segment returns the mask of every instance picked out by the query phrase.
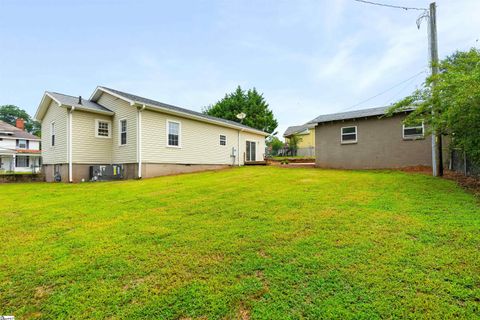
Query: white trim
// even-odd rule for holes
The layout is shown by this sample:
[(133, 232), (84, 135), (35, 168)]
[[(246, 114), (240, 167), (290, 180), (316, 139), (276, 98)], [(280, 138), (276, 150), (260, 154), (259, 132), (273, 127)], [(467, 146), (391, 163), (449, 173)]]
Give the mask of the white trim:
[[(219, 134), (219, 145), (222, 146), (227, 146), (227, 135), (225, 134)], [(222, 137), (226, 138), (224, 140), (225, 144), (222, 145), (221, 143), (222, 141)]]
[[(358, 130), (357, 126), (347, 126), (345, 127), (341, 127), (341, 131), (340, 138), (341, 144), (354, 144), (358, 142)], [(355, 134), (355, 140), (348, 140), (344, 141), (343, 138), (344, 135), (352, 135)], [(343, 129), (347, 129), (348, 128), (355, 128), (355, 133), (343, 133)]]
[[(118, 145), (119, 147), (123, 147), (127, 146), (128, 142), (128, 126), (128, 122), (126, 118), (122, 118), (118, 120)], [(124, 144), (120, 143), (122, 142), (122, 121), (126, 121), (126, 129), (127, 131), (125, 132), (126, 134), (126, 143)]]
[[(166, 119), (166, 147), (171, 148), (182, 148), (182, 126), (181, 121), (176, 120)], [(175, 123), (179, 125), (178, 132), (178, 145), (169, 145), (169, 123)]]
[(138, 171), (137, 175), (140, 180), (142, 177), (142, 136), (141, 138), (142, 130), (142, 112), (145, 108), (145, 105), (141, 106), (143, 107), (137, 109), (137, 163)]
[[(423, 139), (425, 134), (424, 122), (423, 124), (423, 121), (421, 126), (412, 126), (406, 127), (404, 123), (402, 126), (402, 138), (405, 140), (412, 140)], [(405, 129), (419, 129), (417, 128), (422, 128), (422, 134), (420, 135), (405, 135)]]
[(135, 101), (128, 99), (107, 89), (103, 87), (99, 86), (97, 86), (97, 87), (91, 96), (89, 100), (93, 101), (94, 98), (95, 100), (98, 98), (96, 98), (98, 91), (101, 91), (109, 94), (115, 97), (128, 102), (132, 105), (136, 104), (135, 103)]
[[(98, 138), (107, 138), (107, 139), (111, 138), (112, 134), (112, 122), (109, 120), (99, 119), (95, 119), (95, 137)], [(100, 122), (108, 123), (108, 136), (104, 136), (98, 135), (99, 125)]]
[(73, 144), (72, 142), (73, 136), (72, 132), (73, 132), (72, 128), (73, 124), (73, 112), (75, 109), (73, 106), (68, 112), (68, 143), (67, 145), (68, 151), (67, 155), (68, 159), (68, 174), (69, 182), (73, 182), (73, 153), (72, 149)]

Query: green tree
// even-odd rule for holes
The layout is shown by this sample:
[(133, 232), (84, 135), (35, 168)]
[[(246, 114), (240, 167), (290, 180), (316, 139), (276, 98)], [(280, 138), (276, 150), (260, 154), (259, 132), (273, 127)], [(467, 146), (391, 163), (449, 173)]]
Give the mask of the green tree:
[(291, 152), (293, 157), (297, 155), (298, 148), (298, 144), (303, 140), (299, 135), (295, 134), (288, 138), (288, 143), (289, 149)]
[(277, 156), (279, 151), (282, 147), (283, 149), (284, 144), (278, 137), (274, 136), (269, 136), (267, 139), (266, 143), (267, 147), (271, 150), (271, 155), (275, 156), (276, 154)]
[(2, 105), (0, 108), (0, 120), (15, 126), (16, 122), (16, 119), (20, 118), (24, 119), (25, 123), (25, 129), (26, 131), (35, 135), (40, 135), (41, 131), (40, 123), (32, 119), (32, 117), (24, 110), (14, 105)]
[[(409, 96), (396, 103), (389, 109), (389, 114), (408, 109), (415, 108), (404, 121), (408, 124), (422, 121), (429, 126), (429, 133), (435, 131), (445, 135), (450, 135), (451, 139), (450, 146), (466, 152), (475, 162), (480, 163), (480, 50), (473, 48), (466, 52), (458, 51), (440, 62), (438, 75), (428, 77), (422, 88), (416, 90)], [(435, 112), (432, 117), (432, 109), (435, 105)]]
[[(213, 116), (233, 121), (240, 122), (246, 125), (269, 133), (273, 133), (277, 127), (278, 123), (269, 107), (269, 106), (262, 94), (259, 94), (255, 88), (244, 91), (239, 85), (233, 93), (226, 94), (224, 98), (213, 105), (204, 108), (203, 113)], [(236, 117), (240, 113), (246, 113), (246, 118), (242, 121)]]

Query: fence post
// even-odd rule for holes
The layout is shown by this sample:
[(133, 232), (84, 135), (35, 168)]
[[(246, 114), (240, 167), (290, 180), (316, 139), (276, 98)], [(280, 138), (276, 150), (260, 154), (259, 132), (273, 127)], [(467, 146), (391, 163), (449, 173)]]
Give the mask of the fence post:
[(465, 150), (464, 153), (464, 174), (466, 177), (468, 172), (467, 167), (467, 158)]

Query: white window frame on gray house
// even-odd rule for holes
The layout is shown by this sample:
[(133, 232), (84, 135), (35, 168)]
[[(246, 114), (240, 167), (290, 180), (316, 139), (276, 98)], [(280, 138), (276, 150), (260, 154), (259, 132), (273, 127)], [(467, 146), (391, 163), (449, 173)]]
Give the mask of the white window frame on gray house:
[[(353, 144), (358, 142), (358, 131), (357, 126), (348, 126), (346, 127), (341, 127), (341, 144)], [(353, 136), (354, 134), (355, 138), (354, 140), (344, 140), (344, 136)], [(355, 129), (354, 132), (350, 132), (344, 133), (344, 129), (350, 129), (353, 128)]]
[(127, 119), (120, 119), (119, 122), (119, 146), (123, 146), (127, 145), (128, 138), (127, 131), (127, 125), (128, 127)]
[[(181, 148), (182, 146), (181, 141), (182, 143), (181, 132), (182, 132), (181, 127), (181, 122), (179, 121), (167, 119), (166, 122), (166, 146), (170, 148)], [(171, 144), (170, 137), (170, 135), (175, 136), (176, 134), (177, 138), (177, 144)], [(170, 124), (174, 124), (178, 125), (177, 128), (176, 133), (173, 126), (171, 128)]]
[(226, 146), (227, 144), (227, 136), (223, 134), (220, 134), (219, 139), (219, 144), (222, 146)]
[[(404, 140), (408, 140), (423, 139), (424, 137), (425, 130), (424, 127), (424, 123), (422, 122), (423, 123), (419, 126), (405, 126), (405, 124), (402, 125), (402, 135)], [(421, 129), (421, 133), (405, 134), (405, 131), (408, 130), (418, 130)]]
[[(95, 122), (95, 137), (98, 138), (111, 138), (111, 121), (107, 120), (100, 119), (96, 119)], [(107, 126), (106, 128), (100, 125), (101, 124), (106, 124)], [(105, 130), (106, 132), (107, 135), (105, 135)], [(102, 129), (102, 134), (101, 132)]]

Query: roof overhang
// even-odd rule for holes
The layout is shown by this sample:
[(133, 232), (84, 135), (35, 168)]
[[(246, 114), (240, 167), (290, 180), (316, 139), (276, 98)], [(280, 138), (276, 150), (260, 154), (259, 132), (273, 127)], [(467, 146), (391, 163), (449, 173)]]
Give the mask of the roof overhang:
[(59, 105), (61, 105), (60, 101), (57, 100), (57, 99), (47, 92), (45, 92), (39, 105), (35, 114), (34, 119), (38, 121), (41, 121), (45, 115), (51, 102), (54, 101)]
[[(41, 122), (45, 115), (51, 102), (54, 101), (58, 106), (68, 108), (68, 109), (73, 107), (71, 106), (66, 104), (62, 104), (61, 102), (48, 92), (45, 92), (35, 114), (34, 118), (39, 121)], [(96, 110), (79, 106), (74, 106), (75, 110), (78, 110), (87, 112), (100, 114), (107, 115), (112, 115), (115, 113), (110, 111)]]
[(185, 118), (196, 120), (202, 122), (209, 123), (238, 130), (245, 132), (253, 133), (264, 136), (269, 136), (270, 134), (262, 131), (248, 128), (241, 126), (237, 126), (233, 124), (229, 124), (221, 121), (217, 121), (213, 119), (209, 119), (204, 117), (193, 115), (189, 113), (183, 112), (162, 107), (157, 105), (145, 104), (145, 103), (129, 99), (128, 99), (105, 88), (101, 87), (97, 87), (92, 95), (89, 100), (96, 102), (101, 97), (102, 93), (106, 93), (111, 95), (117, 98), (127, 102), (132, 106), (137, 107), (144, 107), (149, 110), (174, 115)]

